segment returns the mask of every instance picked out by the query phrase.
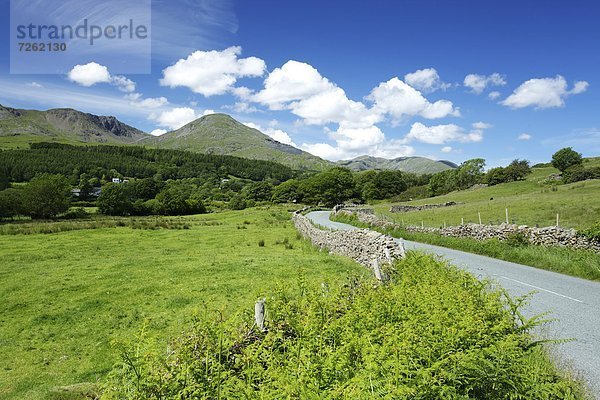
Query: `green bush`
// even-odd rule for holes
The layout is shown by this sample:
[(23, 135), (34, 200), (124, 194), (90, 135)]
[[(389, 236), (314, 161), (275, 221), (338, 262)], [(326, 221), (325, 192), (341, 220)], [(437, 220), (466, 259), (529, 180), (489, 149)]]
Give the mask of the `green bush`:
[(487, 284), (430, 256), (412, 253), (391, 270), (392, 284), (376, 287), (371, 280), (351, 279), (344, 287), (332, 288), (325, 285), (309, 286), (301, 276), (295, 290), (278, 289), (266, 300), (267, 310), (266, 331), (262, 332), (253, 325), (251, 311), (224, 320), (215, 313), (207, 311), (194, 319), (191, 328), (173, 341), (167, 354), (160, 356), (144, 352), (144, 340), (137, 341), (133, 348), (125, 347), (122, 351), (122, 363), (110, 373), (103, 397), (107, 399), (221, 398), (302, 399), (380, 398), (399, 399), (583, 399), (578, 385), (560, 375), (537, 342), (533, 341), (528, 332), (542, 321), (538, 318), (525, 319), (518, 310), (524, 299), (510, 300)]
[(56, 175), (42, 174), (32, 179), (22, 190), (22, 203), (24, 213), (35, 219), (49, 218), (53, 218), (62, 213), (66, 212), (70, 208), (71, 188), (67, 179), (60, 175)]
[(586, 230), (582, 231), (581, 234), (590, 239), (595, 240), (600, 242), (600, 221), (598, 221), (591, 227)]
[(526, 246), (529, 244), (529, 240), (523, 232), (516, 231), (518, 232), (513, 232), (506, 235), (505, 243), (513, 247), (521, 247)]

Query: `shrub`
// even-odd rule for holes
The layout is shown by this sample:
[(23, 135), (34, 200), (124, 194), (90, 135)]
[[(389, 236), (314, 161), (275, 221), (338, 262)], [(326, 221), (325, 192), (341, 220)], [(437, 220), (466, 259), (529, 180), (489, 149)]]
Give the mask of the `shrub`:
[(265, 241), (261, 239), (260, 241), (259, 239), (258, 246), (260, 247), (264, 247), (265, 245)]
[(118, 216), (122, 216), (131, 215), (133, 208), (133, 202), (132, 200), (126, 184), (121, 184), (109, 183), (103, 187), (102, 191), (97, 200), (97, 205), (99, 210), (102, 214)]
[(511, 246), (516, 247), (521, 247), (526, 246), (530, 243), (528, 239), (524, 233), (519, 231), (515, 231), (517, 232), (512, 232), (507, 234), (505, 240), (506, 243)]
[(581, 232), (582, 235), (590, 239), (600, 242), (600, 221), (598, 221), (591, 227)]
[(374, 287), (372, 281), (353, 278), (344, 287), (311, 286), (301, 276), (294, 291), (278, 288), (267, 300), (266, 332), (262, 332), (255, 327), (249, 313), (225, 320), (208, 311), (196, 317), (187, 331), (174, 340), (166, 356), (153, 356), (139, 352), (144, 342), (122, 350), (123, 364), (112, 372), (104, 393), (106, 399), (213, 398), (259, 398), (263, 399), (306, 398), (475, 399), (572, 399), (583, 398), (577, 385), (561, 377), (528, 332), (542, 322), (539, 317), (524, 319), (519, 309), (524, 299), (510, 300), (487, 284), (430, 256), (411, 254), (390, 272), (392, 284)]

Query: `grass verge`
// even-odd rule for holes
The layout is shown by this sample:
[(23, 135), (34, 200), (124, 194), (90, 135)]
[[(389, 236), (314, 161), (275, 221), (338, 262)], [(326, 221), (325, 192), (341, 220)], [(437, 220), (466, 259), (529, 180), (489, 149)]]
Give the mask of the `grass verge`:
[(531, 245), (524, 245), (516, 247), (496, 239), (481, 241), (469, 238), (462, 238), (448, 237), (432, 233), (410, 232), (400, 227), (393, 229), (385, 229), (362, 223), (353, 216), (339, 215), (331, 219), (335, 221), (347, 223), (358, 227), (372, 229), (398, 238), (455, 249), (530, 266), (577, 277), (596, 281), (600, 281), (600, 256), (592, 251), (555, 247), (546, 247)]
[(136, 334), (143, 325), (154, 349), (165, 349), (169, 338), (181, 332), (191, 316), (207, 308), (219, 310), (225, 316), (239, 309), (253, 309), (255, 299), (274, 288), (276, 282), (296, 279), (299, 269), (304, 268), (307, 282), (344, 282), (349, 273), (367, 273), (364, 268), (348, 259), (320, 252), (298, 237), (289, 215), (282, 206), (160, 220), (158, 230), (153, 218), (123, 221), (125, 226), (84, 228), (89, 221), (67, 221), (63, 232), (43, 234), (31, 222), (29, 235), (0, 235), (0, 376), (0, 398), (8, 400), (76, 398), (74, 392), (102, 380), (118, 359), (120, 353), (112, 345)]

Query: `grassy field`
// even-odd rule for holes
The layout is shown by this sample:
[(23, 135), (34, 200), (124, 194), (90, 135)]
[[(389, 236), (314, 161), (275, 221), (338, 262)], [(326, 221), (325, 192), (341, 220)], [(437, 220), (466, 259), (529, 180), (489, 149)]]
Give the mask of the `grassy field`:
[[(196, 311), (222, 309), (225, 315), (240, 309), (251, 309), (257, 297), (281, 281), (295, 281), (300, 268), (304, 269), (307, 280), (317, 283), (343, 281), (349, 273), (365, 273), (364, 269), (352, 261), (317, 251), (305, 241), (300, 240), (283, 207), (187, 217), (183, 218), (189, 228), (164, 229), (121, 227), (75, 230), (51, 234), (7, 235), (0, 236), (0, 399), (33, 399), (56, 398), (52, 388), (84, 382), (95, 382), (103, 378), (120, 355), (111, 343), (131, 338), (146, 322), (148, 335), (163, 349), (169, 338), (180, 332)], [(258, 240), (264, 240), (264, 247), (259, 247)]]
[[(398, 223), (439, 227), (445, 225), (459, 225), (462, 217), (465, 223), (478, 223), (478, 213), (481, 213), (482, 224), (497, 224), (505, 221), (505, 208), (509, 209), (509, 222), (532, 226), (552, 226), (556, 224), (556, 214), (559, 213), (559, 226), (580, 229), (589, 228), (595, 221), (600, 220), (600, 180), (592, 180), (553, 187), (539, 183), (551, 174), (559, 172), (550, 166), (542, 168), (534, 168), (532, 173), (526, 180), (477, 189), (453, 192), (446, 195), (403, 203), (380, 202), (375, 204), (376, 213), (388, 216)], [(404, 213), (389, 213), (391, 204), (402, 204), (415, 205), (443, 203), (449, 201), (464, 203), (452, 207)], [(600, 158), (586, 160), (585, 166), (600, 166)]]

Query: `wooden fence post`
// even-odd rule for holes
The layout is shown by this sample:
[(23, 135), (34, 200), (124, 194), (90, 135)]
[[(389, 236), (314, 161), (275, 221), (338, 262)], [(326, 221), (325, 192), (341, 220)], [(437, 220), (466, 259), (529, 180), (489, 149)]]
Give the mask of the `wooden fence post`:
[(509, 224), (509, 219), (508, 208), (505, 209), (506, 217), (506, 224)]
[(266, 310), (265, 303), (265, 299), (263, 298), (264, 299), (259, 299), (255, 304), (255, 322), (262, 333), (266, 330), (264, 325), (265, 319)]
[(482, 225), (481, 214), (482, 213), (478, 212), (479, 224)]

